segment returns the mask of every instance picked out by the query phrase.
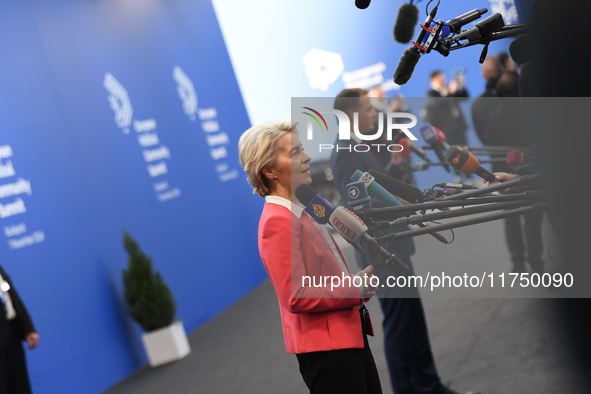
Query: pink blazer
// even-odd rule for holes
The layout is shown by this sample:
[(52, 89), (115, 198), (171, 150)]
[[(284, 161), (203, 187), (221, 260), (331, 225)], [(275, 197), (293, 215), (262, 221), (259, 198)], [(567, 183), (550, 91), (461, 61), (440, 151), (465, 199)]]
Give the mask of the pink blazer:
[[(287, 353), (302, 353), (350, 348), (363, 348), (364, 344), (361, 323), (358, 308), (360, 297), (359, 288), (347, 283), (331, 290), (330, 281), (323, 287), (308, 286), (307, 278), (302, 288), (302, 276), (316, 276), (316, 285), (320, 278), (336, 276), (342, 278), (343, 272), (333, 251), (313, 221), (304, 212), (299, 219), (286, 207), (271, 203), (265, 203), (259, 224), (258, 239), (260, 255), (278, 298), (286, 349)], [(372, 323), (368, 324), (369, 334), (373, 335)], [(343, 260), (346, 261), (341, 250), (336, 246)]]

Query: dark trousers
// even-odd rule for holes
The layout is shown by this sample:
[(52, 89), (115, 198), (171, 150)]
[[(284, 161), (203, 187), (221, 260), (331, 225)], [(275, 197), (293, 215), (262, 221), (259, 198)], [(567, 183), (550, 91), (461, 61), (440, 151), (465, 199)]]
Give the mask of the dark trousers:
[(344, 349), (296, 354), (300, 368), (300, 372), (311, 394), (381, 394), (382, 390), (376, 365), (368, 343), (364, 328), (364, 349)]
[(527, 260), (530, 266), (532, 273), (543, 273), (543, 267), (544, 263), (542, 259), (543, 249), (542, 229), (543, 211), (533, 212), (524, 215), (505, 218), (505, 226), (506, 240), (513, 264), (513, 270), (518, 271), (523, 270), (527, 252)]
[(395, 394), (412, 394), (425, 393), (434, 394), (444, 392), (445, 388), (441, 383), (435, 365), (430, 346), (425, 318), (421, 300), (417, 293), (417, 298), (380, 298), (380, 302), (384, 315), (383, 323), (385, 352), (393, 390)]
[[(386, 287), (377, 290), (383, 315), (384, 349), (389, 371), (392, 388), (395, 394), (438, 394), (445, 391), (437, 372), (434, 359), (431, 350), (427, 326), (421, 299), (418, 290), (413, 287)], [(385, 283), (388, 275), (393, 275), (389, 268), (378, 264), (374, 273), (380, 277), (380, 283)], [(398, 253), (398, 256), (411, 268), (405, 273), (407, 277), (414, 274), (413, 264), (410, 258)], [(392, 252), (392, 248), (387, 249)]]
[(0, 345), (0, 394), (30, 394), (31, 392), (26, 363), (25, 355), (21, 339), (17, 335), (17, 330), (11, 326), (15, 323), (9, 322), (9, 331), (7, 340), (4, 344)]

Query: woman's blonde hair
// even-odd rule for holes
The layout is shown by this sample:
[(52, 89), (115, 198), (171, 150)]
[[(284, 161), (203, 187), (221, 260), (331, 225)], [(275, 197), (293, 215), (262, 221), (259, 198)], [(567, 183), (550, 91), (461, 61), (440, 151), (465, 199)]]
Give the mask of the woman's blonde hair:
[(238, 143), (239, 157), (240, 162), (246, 174), (248, 181), (253, 188), (253, 192), (263, 197), (269, 194), (268, 180), (261, 171), (266, 167), (271, 167), (276, 165), (280, 147), (278, 141), (287, 133), (292, 133), (297, 134), (297, 122), (293, 124), (288, 120), (282, 121), (268, 122), (252, 127), (244, 132), (240, 138)]

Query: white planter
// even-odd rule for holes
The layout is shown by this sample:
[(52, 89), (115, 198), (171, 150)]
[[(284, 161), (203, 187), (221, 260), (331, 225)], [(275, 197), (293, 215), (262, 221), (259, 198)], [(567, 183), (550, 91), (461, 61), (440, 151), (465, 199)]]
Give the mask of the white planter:
[(154, 367), (165, 363), (181, 359), (190, 353), (190, 348), (185, 330), (182, 321), (177, 320), (169, 326), (153, 331), (142, 334), (142, 341), (148, 357), (150, 366)]

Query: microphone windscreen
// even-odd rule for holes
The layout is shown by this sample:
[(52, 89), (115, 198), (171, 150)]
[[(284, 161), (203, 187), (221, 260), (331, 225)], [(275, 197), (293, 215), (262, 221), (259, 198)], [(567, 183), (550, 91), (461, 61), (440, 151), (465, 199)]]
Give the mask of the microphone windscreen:
[(368, 228), (361, 218), (345, 207), (338, 206), (330, 216), (329, 222), (334, 229), (342, 236), (350, 242), (357, 242), (368, 229)]
[(403, 205), (395, 196), (390, 193), (382, 186), (378, 183), (372, 175), (368, 173), (364, 173), (357, 169), (351, 178), (353, 181), (357, 181), (361, 180), (365, 183), (367, 190), (371, 196), (381, 201), (385, 204), (389, 206), (399, 206)]
[(356, 181), (346, 185), (347, 197), (347, 201), (350, 208), (355, 212), (361, 209), (367, 208), (371, 208), (371, 198), (363, 181)]
[(296, 189), (295, 194), (298, 200), (304, 205), (308, 205), (317, 194), (318, 194), (316, 190), (308, 184), (302, 184)]
[(466, 150), (460, 147), (456, 146), (452, 146), (445, 152), (445, 159), (457, 170), (467, 174), (474, 174), (480, 166), (480, 162), (478, 160), (473, 154)]
[(432, 144), (438, 142), (438, 135), (435, 129), (431, 124), (427, 123), (422, 126), (420, 130), (425, 142)]
[(440, 142), (446, 141), (446, 137), (444, 133), (439, 128), (435, 127), (434, 128), (434, 129), (437, 135), (437, 139), (438, 138), (437, 142), (442, 143)]
[(405, 50), (393, 75), (393, 79), (396, 84), (401, 85), (405, 84), (409, 80), (413, 73), (416, 65), (421, 56), (420, 51), (416, 47), (412, 46)]
[(402, 43), (408, 43), (413, 37), (416, 24), (417, 26), (419, 9), (415, 6), (410, 4), (402, 4), (399, 9), (396, 21), (394, 27), (393, 32), (394, 38), (397, 42)]
[(422, 201), (423, 195), (420, 189), (406, 183), (398, 180), (372, 169), (367, 172), (372, 175), (379, 184), (390, 193), (398, 196), (410, 202)]
[(400, 153), (402, 157), (406, 158), (410, 157), (411, 153), (411, 142), (408, 138), (404, 137), (399, 139), (398, 144), (402, 146), (403, 149), (398, 153)]
[(528, 163), (529, 159), (527, 154), (518, 150), (512, 150), (507, 154), (506, 158), (506, 162), (508, 166), (512, 169), (514, 169), (518, 167), (520, 167)]
[(355, 0), (355, 4), (357, 8), (362, 9), (366, 9), (370, 4), (371, 0)]

